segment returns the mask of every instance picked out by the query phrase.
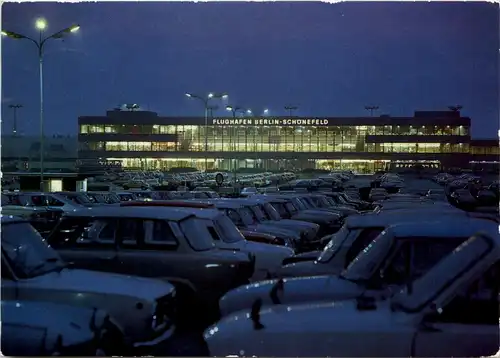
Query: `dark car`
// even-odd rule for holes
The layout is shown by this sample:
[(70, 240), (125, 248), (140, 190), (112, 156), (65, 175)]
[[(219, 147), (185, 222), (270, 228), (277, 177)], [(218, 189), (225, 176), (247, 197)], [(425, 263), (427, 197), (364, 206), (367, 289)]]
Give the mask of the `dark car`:
[(176, 287), (179, 306), (179, 314), (182, 318), (181, 322), (213, 320), (217, 315), (217, 301), (222, 294), (231, 289), (247, 283), (254, 272), (255, 258), (247, 253), (216, 249), (210, 234), (194, 215), (175, 208), (161, 207), (98, 207), (90, 209), (77, 210), (65, 214), (48, 238), (48, 242), (67, 262), (73, 262), (76, 267), (94, 270), (141, 276), (166, 280)]

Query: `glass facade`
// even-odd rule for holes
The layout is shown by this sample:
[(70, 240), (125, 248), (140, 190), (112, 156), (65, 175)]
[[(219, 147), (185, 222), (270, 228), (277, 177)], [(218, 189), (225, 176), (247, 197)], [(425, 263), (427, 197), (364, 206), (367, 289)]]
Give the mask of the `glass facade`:
[[(215, 126), (189, 125), (91, 125), (84, 124), (80, 126), (80, 134), (128, 134), (128, 141), (88, 141), (83, 138), (79, 139), (85, 142), (88, 150), (166, 152), (170, 151), (215, 152), (303, 152), (307, 153), (322, 152), (351, 152), (424, 153), (451, 153), (455, 152), (464, 153), (470, 151), (466, 143), (459, 144), (439, 143), (442, 141), (419, 143), (396, 143), (389, 141), (385, 143), (367, 143), (367, 136), (375, 135), (394, 136), (418, 135), (427, 136), (441, 136), (445, 135), (464, 136), (469, 136), (469, 128), (465, 126), (388, 126), (267, 126), (221, 125)], [(172, 142), (161, 141), (136, 141), (130, 140), (130, 135), (137, 135), (166, 134), (172, 135)]]

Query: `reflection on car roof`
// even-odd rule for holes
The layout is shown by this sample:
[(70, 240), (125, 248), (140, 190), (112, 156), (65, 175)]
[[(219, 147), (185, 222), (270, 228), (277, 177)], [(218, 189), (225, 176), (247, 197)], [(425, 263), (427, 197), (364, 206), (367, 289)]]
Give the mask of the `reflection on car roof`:
[(195, 215), (191, 213), (176, 207), (146, 207), (142, 206), (138, 207), (121, 207), (117, 206), (109, 207), (105, 206), (103, 207), (95, 207), (78, 209), (66, 212), (63, 216), (68, 217), (106, 217), (121, 218), (125, 217), (132, 218), (167, 220), (179, 221)]
[(452, 238), (468, 236), (472, 236), (480, 232), (484, 233), (494, 239), (498, 240), (498, 225), (496, 222), (488, 220), (464, 217), (458, 220), (449, 216), (435, 221), (430, 220), (408, 223), (400, 223), (392, 225), (387, 229), (396, 237), (448, 237)]

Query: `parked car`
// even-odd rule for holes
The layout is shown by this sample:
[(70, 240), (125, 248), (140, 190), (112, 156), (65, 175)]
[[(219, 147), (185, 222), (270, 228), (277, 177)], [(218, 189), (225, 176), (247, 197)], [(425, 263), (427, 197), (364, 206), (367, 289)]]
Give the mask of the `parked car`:
[[(3, 215), (1, 219), (2, 275), (1, 285), (2, 300), (13, 301), (43, 301), (90, 308), (99, 308), (109, 313), (124, 330), (125, 342), (133, 348), (132, 353), (148, 354), (159, 345), (167, 344), (175, 328), (170, 310), (175, 310), (175, 289), (172, 284), (156, 280), (71, 268), (29, 223), (19, 218)], [(90, 260), (99, 262), (98, 255), (94, 255)], [(87, 211), (93, 209), (81, 209)]]
[(299, 277), (265, 281), (240, 287), (230, 291), (222, 297), (219, 304), (222, 316), (247, 308), (258, 299), (265, 305), (282, 304), (293, 304), (311, 301), (337, 301), (356, 298), (364, 294), (378, 298), (386, 298), (405, 284), (423, 275), (441, 259), (477, 232), (484, 232), (490, 235), (498, 235), (498, 223), (489, 220), (465, 218), (457, 225), (443, 228), (442, 222), (419, 222), (395, 224), (385, 229), (371, 242), (366, 242), (359, 248), (361, 252), (352, 258), (348, 267), (338, 275), (334, 274), (321, 276)]
[(265, 199), (270, 198), (269, 203), (277, 210), (281, 217), (287, 219), (305, 221), (318, 224), (320, 227), (316, 237), (322, 237), (325, 235), (334, 233), (342, 226), (343, 218), (340, 213), (312, 210), (308, 210), (298, 197), (292, 196), (268, 194), (261, 196)]
[(204, 201), (207, 203), (213, 204), (217, 209), (225, 213), (239, 229), (247, 230), (265, 233), (277, 236), (287, 242), (292, 242), (294, 250), (300, 242), (300, 234), (289, 229), (268, 225), (260, 224), (252, 210), (246, 207), (241, 203), (223, 199), (217, 199), (215, 200)]
[(107, 313), (101, 310), (46, 302), (28, 301), (1, 301), (2, 328), (1, 341), (2, 354), (9, 356), (54, 356), (58, 355), (71, 356), (115, 356), (128, 354), (128, 348), (125, 343), (122, 329)]
[(263, 243), (248, 241), (245, 238), (235, 225), (225, 214), (209, 204), (200, 208), (200, 203), (185, 201), (186, 202), (178, 201), (173, 202), (165, 201), (154, 201), (152, 202), (135, 202), (123, 203), (122, 206), (147, 207), (151, 205), (155, 207), (168, 207), (186, 211), (186, 213), (193, 214), (198, 218), (200, 223), (206, 226), (206, 231), (210, 233), (211, 237), (217, 248), (221, 249), (247, 252), (255, 255), (255, 269), (252, 279), (261, 279), (276, 273), (281, 267), (283, 260), (293, 255), (294, 251), (290, 248), (273, 245), (269, 243)]
[(462, 212), (448, 211), (441, 210), (437, 211), (431, 210), (406, 209), (406, 210), (383, 211), (377, 214), (363, 215), (357, 215), (347, 218), (342, 228), (337, 233), (327, 237), (328, 241), (322, 252), (316, 256), (312, 254), (295, 255), (296, 257), (288, 259), (288, 264), (284, 265), (280, 271), (277, 277), (287, 277), (321, 275), (338, 274), (350, 264), (353, 259), (381, 233), (387, 228), (393, 225), (403, 223), (409, 223), (419, 221), (432, 221), (436, 219), (436, 215), (441, 215), (441, 219), (444, 229), (448, 226), (453, 226), (457, 219), (457, 215), (467, 217), (466, 213)]
[(409, 356), (422, 357), (480, 357), (493, 356), (498, 352), (499, 326), (500, 238), (477, 235), (466, 241), (425, 274), (389, 299), (384, 301), (375, 301), (366, 296), (343, 302), (310, 303), (298, 305), (283, 305), (262, 309), (260, 301), (256, 301), (248, 310), (229, 315), (205, 331), (205, 337), (211, 356), (328, 356), (361, 357), (374, 356), (397, 357)]
[(247, 253), (217, 249), (207, 228), (194, 214), (177, 208), (159, 207), (115, 207), (111, 208), (100, 207), (89, 209), (84, 209), (65, 214), (47, 240), (67, 262), (73, 262), (76, 267), (94, 270), (119, 273), (160, 279), (169, 282), (175, 286), (179, 305), (177, 309), (182, 320), (181, 324), (203, 324), (218, 317), (218, 299), (228, 290), (248, 283), (254, 272), (255, 256)]

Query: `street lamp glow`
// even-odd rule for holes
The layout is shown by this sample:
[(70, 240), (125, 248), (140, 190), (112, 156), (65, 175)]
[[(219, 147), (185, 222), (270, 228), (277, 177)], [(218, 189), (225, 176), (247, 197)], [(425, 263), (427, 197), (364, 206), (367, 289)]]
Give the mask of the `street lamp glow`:
[(47, 23), (45, 19), (44, 19), (41, 18), (36, 20), (35, 25), (36, 28), (41, 31), (46, 29), (47, 27)]
[(6, 36), (8, 36), (8, 33), (7, 32), (2, 30), (1, 33), (1, 35)]
[(228, 111), (232, 111), (233, 109), (233, 107), (231, 106), (226, 106), (226, 110)]
[(249, 114), (252, 114), (252, 110), (251, 109), (247, 109), (247, 111), (245, 111)]
[(208, 98), (213, 98), (214, 96), (214, 94), (213, 93), (209, 93), (208, 96)]
[(70, 27), (70, 32), (74, 32), (72, 33), (79, 31), (80, 27), (79, 25), (74, 25)]
[(190, 98), (193, 96), (189, 93), (186, 93), (185, 95)]
[(227, 99), (228, 97), (228, 95), (227, 94), (223, 94), (222, 97), (222, 99)]
[(268, 114), (269, 112), (269, 110), (268, 109), (264, 109), (263, 113), (264, 111), (264, 114)]

